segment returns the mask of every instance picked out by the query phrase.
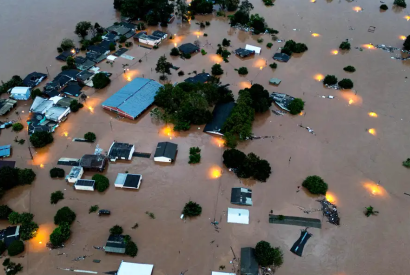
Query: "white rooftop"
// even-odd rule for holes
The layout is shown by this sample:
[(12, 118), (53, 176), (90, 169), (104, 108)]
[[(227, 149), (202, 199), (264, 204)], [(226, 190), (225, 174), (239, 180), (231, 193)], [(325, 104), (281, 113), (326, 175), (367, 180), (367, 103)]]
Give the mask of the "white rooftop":
[(232, 208), (228, 208), (227, 222), (230, 223), (249, 224), (249, 210), (245, 209)]
[(14, 87), (11, 91), (12, 94), (26, 94), (29, 89), (30, 91), (30, 87)]
[(32, 106), (30, 107), (30, 111), (32, 112), (44, 114), (45, 112), (53, 106), (53, 101), (46, 99), (42, 98), (39, 96), (37, 96), (34, 100)]
[(212, 271), (212, 274), (210, 275), (237, 275), (234, 273), (220, 272)]
[(260, 54), (261, 50), (261, 48), (259, 47), (254, 46), (247, 44), (245, 48), (247, 50), (255, 51), (256, 54)]
[(122, 261), (118, 270), (117, 275), (151, 275), (154, 265), (148, 264), (143, 264), (126, 262)]

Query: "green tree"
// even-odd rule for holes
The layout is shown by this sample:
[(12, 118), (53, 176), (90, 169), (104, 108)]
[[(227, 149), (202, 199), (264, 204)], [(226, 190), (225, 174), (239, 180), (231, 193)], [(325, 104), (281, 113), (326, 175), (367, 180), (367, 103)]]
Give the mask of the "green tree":
[(0, 188), (4, 190), (7, 190), (12, 188), (18, 185), (18, 175), (19, 169), (8, 167), (4, 167), (0, 168)]
[(179, 52), (178, 48), (175, 47), (171, 49), (170, 55), (173, 56), (179, 56), (180, 53)]
[(18, 169), (18, 182), (20, 185), (24, 185), (28, 184), (30, 185), (35, 179), (36, 175), (32, 169)]
[(20, 228), (20, 238), (25, 241), (31, 239), (35, 237), (38, 229), (39, 228), (38, 224), (32, 221), (28, 222), (23, 222), (22, 226)]
[(66, 62), (69, 69), (76, 69), (75, 62), (74, 58), (70, 56), (68, 57), (67, 58)]
[(350, 50), (351, 46), (349, 42), (345, 41), (341, 43), (339, 47), (341, 50)]
[(380, 9), (384, 11), (388, 10), (388, 6), (386, 4), (382, 4), (380, 7)]
[(123, 228), (121, 227), (122, 226), (117, 225), (113, 226), (109, 231), (110, 231), (110, 234), (117, 235), (121, 235), (123, 232)]
[(375, 211), (373, 207), (371, 206), (365, 208), (365, 212), (364, 212), (367, 218), (368, 217), (372, 215), (376, 215), (380, 212), (379, 211)]
[[(407, 158), (407, 160), (402, 162), (402, 165), (408, 168), (410, 168), (410, 158)], [(0, 219), (2, 216), (0, 213)], [(1, 206), (0, 207), (5, 206), (3, 205)], [(1, 213), (1, 209), (0, 212)]]
[(24, 127), (21, 123), (14, 123), (12, 126), (13, 131), (17, 132), (21, 131)]
[(22, 271), (23, 268), (21, 264), (17, 264), (9, 260), (11, 259), (8, 258), (3, 261), (3, 265), (5, 268), (4, 267), (5, 273), (7, 275), (15, 275), (21, 271)]
[(94, 205), (90, 207), (89, 210), (89, 214), (95, 212), (99, 209), (99, 206), (98, 205)]
[(156, 65), (156, 67), (155, 69), (157, 73), (161, 73), (162, 75), (162, 80), (166, 80), (166, 78), (165, 74), (171, 75), (170, 69), (170, 65), (165, 56), (165, 55), (160, 57)]
[(342, 79), (342, 80), (338, 82), (338, 85), (343, 89), (352, 89), (354, 85), (353, 84), (352, 80), (348, 79)]
[(58, 191), (51, 193), (50, 202), (52, 204), (57, 204), (59, 200), (65, 199), (64, 198), (64, 193), (61, 191)]
[(7, 248), (5, 243), (3, 242), (5, 241), (0, 240), (0, 255), (4, 253), (5, 252)]
[(126, 245), (125, 254), (129, 256), (134, 257), (136, 256), (138, 252), (138, 248), (136, 244), (132, 241), (128, 241)]
[(111, 81), (109, 77), (104, 73), (100, 72), (100, 73), (95, 74), (93, 78), (92, 79), (93, 83), (93, 87), (96, 89), (102, 89), (106, 87)]
[(19, 240), (15, 240), (9, 245), (8, 250), (8, 255), (11, 256), (15, 256), (23, 252), (24, 250), (24, 244), (23, 242)]
[(227, 132), (223, 135), (224, 145), (225, 146), (229, 148), (233, 148), (232, 149), (236, 148), (238, 144), (237, 137), (233, 134), (229, 132)]
[(323, 84), (326, 85), (333, 85), (337, 84), (338, 81), (336, 76), (332, 75), (326, 75), (323, 81)]
[(258, 14), (252, 14), (250, 17), (250, 23), (249, 25), (254, 28), (254, 33), (257, 34), (264, 32), (265, 32), (266, 26), (266, 24), (265, 19)]
[(192, 13), (193, 14), (205, 14), (212, 13), (213, 9), (213, 4), (211, 1), (203, 0), (192, 0), (190, 4), (189, 9)]
[(309, 176), (303, 181), (302, 186), (306, 188), (309, 192), (313, 194), (317, 194), (326, 195), (327, 189), (328, 191), (328, 187), (327, 183), (324, 182), (322, 178), (316, 175), (312, 175), (314, 176)]
[(244, 12), (246, 11), (238, 10), (234, 15), (230, 17), (230, 22), (231, 26), (234, 26), (238, 24), (245, 25), (249, 23), (250, 17), (249, 13)]
[(343, 70), (347, 72), (352, 72), (352, 73), (356, 71), (355, 67), (349, 65), (349, 66), (344, 67)]
[(398, 6), (399, 7), (406, 8), (407, 5), (406, 4), (405, 0), (394, 0), (394, 5)]
[(283, 263), (283, 254), (280, 248), (278, 247), (275, 248), (271, 247), (270, 243), (269, 243), (265, 241), (262, 241), (258, 242), (255, 248), (255, 258), (259, 265), (265, 267), (273, 265), (276, 267), (280, 267)]
[(404, 42), (403, 45), (404, 50), (410, 51), (410, 35), (408, 36), (407, 37)]
[(241, 0), (225, 0), (226, 2), (226, 6), (228, 11), (234, 11), (238, 8), (240, 1)]
[(121, 9), (122, 0), (114, 0), (113, 4), (114, 8), (114, 9), (118, 10), (122, 10)]
[(248, 71), (246, 67), (242, 67), (238, 69), (238, 74), (241, 75), (247, 75), (248, 73)]
[(60, 46), (63, 51), (68, 51), (74, 48), (75, 48), (75, 46), (73, 40), (66, 38), (65, 37), (62, 41)]
[(6, 205), (0, 205), (0, 219), (4, 220), (8, 219), (8, 216), (14, 211), (11, 208)]
[(54, 230), (50, 236), (50, 242), (51, 242), (53, 246), (59, 247), (63, 245), (64, 242), (68, 240), (71, 234), (70, 228), (70, 224), (66, 222), (63, 222), (55, 229)]
[(33, 222), (32, 221), (34, 217), (34, 214), (26, 212), (23, 212), (20, 216), (19, 223), (23, 223), (22, 224)]
[(61, 225), (59, 224), (66, 223), (71, 224), (76, 218), (76, 214), (68, 207), (64, 207), (60, 209), (59, 209), (54, 217), (54, 223), (57, 225)]
[(267, 160), (259, 159), (254, 168), (252, 176), (255, 180), (259, 181), (264, 182), (269, 178), (271, 173), (272, 173), (270, 164), (269, 163)]
[(88, 31), (92, 28), (92, 26), (91, 22), (87, 21), (82, 21), (78, 23), (77, 22), (74, 33), (76, 34), (83, 39), (88, 35)]
[(52, 134), (44, 131), (40, 131), (42, 132), (37, 132), (33, 133), (30, 137), (30, 141), (35, 148), (40, 148), (44, 147), (49, 144), (53, 142), (54, 139), (53, 138)]
[(109, 43), (109, 51), (115, 51), (116, 49), (116, 44), (115, 43), (111, 43), (110, 45)]
[(225, 150), (223, 154), (223, 162), (226, 167), (229, 168), (237, 169), (238, 168), (242, 165), (246, 158), (246, 154), (236, 149), (227, 149), (229, 150)]
[(188, 7), (188, 6), (185, 0), (177, 0), (176, 3), (176, 9), (178, 17), (181, 18), (182, 21), (187, 21)]
[(96, 139), (96, 135), (92, 132), (88, 132), (84, 135), (84, 139), (90, 142), (94, 142)]
[(99, 174), (95, 174), (91, 179), (95, 181), (95, 185), (98, 192), (104, 192), (109, 186), (109, 182), (108, 178), (104, 176)]
[(222, 46), (226, 47), (230, 46), (230, 43), (231, 41), (225, 38), (224, 38), (222, 42)]
[(62, 178), (65, 176), (65, 172), (64, 169), (55, 167), (51, 169), (49, 173), (50, 173), (50, 177), (53, 178)]
[(251, 105), (255, 111), (256, 112), (262, 113), (267, 111), (271, 105), (272, 101), (270, 98), (269, 93), (267, 90), (265, 90), (263, 86), (259, 84), (253, 84), (249, 90), (252, 101)]
[(42, 94), (41, 90), (39, 89), (34, 89), (31, 93), (31, 98), (34, 100), (37, 96), (41, 96)]
[(295, 98), (288, 106), (288, 108), (290, 112), (292, 115), (296, 115), (303, 111), (304, 107), (304, 103), (305, 103), (302, 99), (298, 98)]
[(185, 217), (192, 217), (200, 215), (202, 212), (202, 207), (198, 204), (196, 202), (190, 201), (184, 206), (182, 213)]
[(14, 225), (20, 223), (20, 214), (17, 212), (13, 212), (8, 216), (8, 220), (10, 224)]
[(121, 35), (119, 41), (119, 43), (122, 43), (126, 42), (127, 38), (123, 35)]
[(220, 64), (214, 64), (212, 67), (211, 71), (212, 75), (219, 76), (217, 75), (222, 75), (224, 72)]

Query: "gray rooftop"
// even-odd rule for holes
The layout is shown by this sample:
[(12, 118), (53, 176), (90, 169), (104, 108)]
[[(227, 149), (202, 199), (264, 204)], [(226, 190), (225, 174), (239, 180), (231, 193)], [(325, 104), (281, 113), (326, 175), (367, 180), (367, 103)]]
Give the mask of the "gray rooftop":
[(238, 187), (239, 188), (232, 188), (231, 195), (231, 202), (232, 204), (247, 205), (252, 206), (252, 190), (250, 189)]
[(130, 116), (134, 118), (138, 117), (143, 111), (153, 104), (155, 96), (160, 87), (164, 87), (159, 83), (150, 79), (140, 78), (136, 78), (102, 103), (102, 106), (111, 107), (117, 108)]
[(241, 248), (241, 275), (258, 275), (259, 273), (259, 269), (257, 261), (256, 263), (255, 253), (255, 249), (251, 247), (244, 247), (246, 248)]
[(156, 149), (154, 157), (166, 157), (174, 161), (176, 156), (177, 150), (177, 144), (176, 144), (169, 142), (159, 142)]
[(95, 181), (93, 180), (82, 179), (78, 179), (75, 184), (77, 186), (86, 186), (93, 187), (95, 185)]

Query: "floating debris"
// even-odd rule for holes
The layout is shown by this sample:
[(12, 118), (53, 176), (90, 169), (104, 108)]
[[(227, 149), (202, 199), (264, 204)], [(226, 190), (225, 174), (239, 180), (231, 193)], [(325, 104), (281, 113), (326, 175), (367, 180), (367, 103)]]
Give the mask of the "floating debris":
[(331, 223), (336, 225), (340, 225), (340, 219), (338, 216), (337, 206), (331, 203), (326, 199), (321, 199), (323, 200), (316, 200), (321, 203), (322, 207), (323, 215), (327, 217), (330, 224)]

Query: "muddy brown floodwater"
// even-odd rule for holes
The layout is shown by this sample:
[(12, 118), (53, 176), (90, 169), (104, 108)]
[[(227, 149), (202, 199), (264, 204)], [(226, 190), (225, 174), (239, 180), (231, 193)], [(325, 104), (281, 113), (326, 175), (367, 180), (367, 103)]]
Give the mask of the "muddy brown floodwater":
[[(309, 275), (408, 274), (407, 248), (410, 243), (409, 197), (402, 194), (410, 191), (408, 185), (409, 171), (400, 164), (410, 155), (409, 69), (410, 63), (391, 59), (392, 54), (363, 45), (371, 43), (401, 47), (400, 36), (407, 36), (410, 22), (405, 19), (408, 11), (392, 8), (392, 1), (388, 1), (389, 11), (379, 12), (379, 1), (311, 1), (277, 0), (274, 7), (265, 7), (262, 1), (253, 0), (254, 10), (265, 18), (269, 26), (279, 30), (278, 38), (306, 43), (310, 50), (273, 70), (266, 65), (273, 62), (272, 56), (283, 43), (275, 42), (271, 50), (265, 46), (272, 39), (267, 35), (253, 36), (229, 27), (226, 17), (199, 16), (189, 24), (181, 24), (177, 19), (165, 31), (176, 35), (175, 39), (164, 42), (158, 50), (152, 51), (133, 45), (128, 54), (137, 58), (133, 61), (117, 59), (113, 67), (103, 62), (100, 67), (113, 73), (111, 85), (102, 91), (84, 90), (89, 97), (82, 111), (70, 115), (54, 134), (55, 140), (49, 147), (33, 151), (34, 161), (29, 157), (27, 132), (13, 133), (9, 129), (1, 131), (0, 144), (13, 144), (12, 160), (17, 161), (17, 167), (31, 167), (38, 175), (32, 186), (18, 187), (8, 192), (1, 202), (20, 212), (31, 211), (41, 228), (36, 238), (26, 243), (24, 258), (12, 258), (24, 266), (23, 274), (69, 274), (60, 267), (94, 271), (101, 273), (118, 269), (121, 260), (155, 264), (153, 275), (169, 275), (188, 270), (187, 274), (208, 275), (223, 265), (230, 271), (233, 256), (230, 246), (238, 257), (242, 246), (254, 246), (259, 240), (266, 240), (284, 250), (284, 264), (275, 274), (304, 274)], [(158, 79), (159, 75), (152, 71), (159, 56), (164, 54), (186, 74), (180, 78), (175, 71), (170, 79), (173, 83), (183, 81), (193, 70), (209, 72), (212, 65), (220, 62), (225, 72), (221, 79), (223, 83), (229, 83), (235, 94), (251, 82), (263, 84), (269, 92), (278, 91), (302, 98), (306, 102), (303, 116), (276, 116), (270, 112), (257, 116), (252, 128), (255, 135), (276, 137), (240, 143), (239, 148), (247, 153), (253, 152), (270, 162), (274, 172), (266, 183), (242, 182), (222, 165), (223, 150), (218, 139), (202, 132), (203, 125), (180, 134), (168, 133), (161, 124), (152, 121), (148, 111), (136, 121), (120, 119), (102, 110), (100, 103), (135, 77)], [(33, 71), (46, 72), (46, 66), (52, 79), (63, 64), (55, 60), (56, 48), (64, 37), (77, 39), (72, 31), (78, 21), (87, 20), (107, 26), (119, 18), (112, 7), (112, 0), (32, 1), (0, 1), (0, 34), (1, 40), (0, 79), (6, 80), (15, 74), (23, 76)], [(63, 180), (51, 180), (48, 173), (60, 157), (78, 157), (93, 152), (97, 143), (106, 151), (113, 140), (134, 143), (139, 152), (153, 152), (157, 142), (171, 139), (180, 146), (177, 159), (173, 165), (157, 165), (151, 159), (135, 158), (130, 162), (111, 163), (104, 173), (112, 184), (105, 193), (77, 192)], [(307, 175), (321, 175), (329, 185), (329, 196), (339, 208), (342, 226), (336, 227), (323, 221), (323, 229), (308, 229), (314, 235), (307, 244), (302, 259), (288, 251), (303, 228), (268, 223), (268, 215), (271, 210), (276, 214), (322, 218), (319, 212), (305, 214), (299, 207), (314, 209), (320, 207), (315, 198), (296, 190)], [(250, 225), (226, 224), (226, 210), (230, 205), (230, 189), (245, 185), (252, 185), (254, 206), (250, 207)], [(53, 216), (61, 206), (70, 206), (78, 215), (72, 226), (72, 235), (65, 248), (51, 251), (44, 246), (54, 227)], [(121, 225), (137, 244), (139, 251), (136, 258), (118, 255), (108, 255), (92, 247), (105, 245), (109, 228), (116, 224)], [(232, 55), (225, 64), (214, 53), (224, 37), (231, 40), (230, 51), (248, 44), (258, 45), (257, 38), (263, 38), (261, 55), (243, 61)], [(113, 185), (117, 172), (142, 173), (144, 180), (139, 191), (116, 189)], [(188, 60), (169, 57), (170, 49), (176, 45), (199, 40), (207, 55), (197, 54)], [(325, 89), (317, 79), (326, 74), (335, 74), (339, 78), (351, 78), (354, 82), (354, 91), (340, 91)], [(189, 199), (203, 206), (202, 216), (184, 222), (179, 218), (182, 208)], [(199, 146), (202, 150), (201, 164), (187, 165), (190, 146)], [(71, 138), (83, 136), (88, 130), (97, 134), (96, 144), (74, 143)], [(102, 217), (88, 213), (89, 206), (96, 204), (112, 211), (112, 216)], [(66, 198), (55, 205), (49, 204), (50, 192), (63, 190)], [(24, 125), (31, 102), (19, 102), (17, 109)], [(334, 52), (345, 38), (351, 40), (352, 48), (348, 53)], [(364, 207), (370, 205), (380, 212), (379, 216), (366, 218), (363, 214)], [(269, 86), (268, 81), (272, 77), (283, 79), (279, 87)], [(248, 66), (249, 75), (242, 77), (233, 69)], [(27, 140), (25, 145), (18, 145), (12, 141), (16, 135)], [(347, 64), (356, 67), (356, 72), (351, 74), (342, 70)], [(129, 63), (131, 71), (126, 75), (122, 74), (122, 63)], [(220, 222), (221, 231), (216, 232), (210, 222), (215, 219)], [(196, 22), (211, 21), (211, 26), (201, 30)], [(317, 135), (312, 135), (297, 124), (311, 127)], [(145, 211), (154, 212), (156, 219), (149, 219)], [(335, 99), (322, 99), (320, 95), (334, 95)], [(88, 256), (82, 261), (72, 261), (78, 256)], [(19, 120), (13, 111), (7, 118)], [(84, 178), (91, 178), (94, 173), (86, 172)], [(369, 25), (376, 27), (374, 32), (368, 32)], [(101, 259), (101, 264), (92, 263), (93, 259)], [(136, 223), (140, 224), (137, 229), (130, 228)], [(8, 225), (1, 222), (2, 229)]]

